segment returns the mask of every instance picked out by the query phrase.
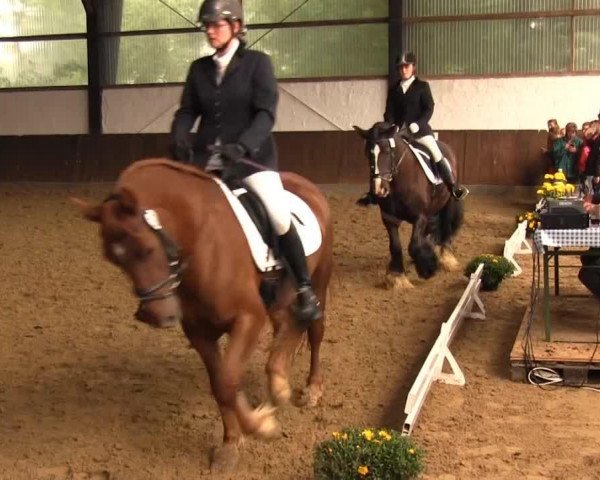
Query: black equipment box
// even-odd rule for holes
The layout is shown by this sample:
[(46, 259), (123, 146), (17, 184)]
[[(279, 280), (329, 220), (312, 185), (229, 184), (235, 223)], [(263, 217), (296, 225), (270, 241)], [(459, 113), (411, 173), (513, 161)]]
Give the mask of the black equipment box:
[(548, 199), (546, 205), (540, 212), (541, 229), (587, 229), (589, 226), (589, 216), (585, 211), (582, 200), (574, 200)]

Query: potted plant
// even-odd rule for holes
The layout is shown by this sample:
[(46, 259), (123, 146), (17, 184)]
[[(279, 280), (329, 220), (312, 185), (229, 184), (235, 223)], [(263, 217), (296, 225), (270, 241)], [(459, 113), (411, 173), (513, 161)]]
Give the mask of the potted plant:
[(503, 256), (488, 254), (483, 254), (475, 257), (467, 264), (465, 271), (465, 276), (470, 277), (471, 274), (475, 272), (480, 263), (484, 265), (481, 279), (481, 289), (485, 291), (492, 291), (497, 289), (504, 278), (514, 273), (514, 267), (512, 263)]
[(369, 429), (349, 428), (339, 432), (333, 432), (332, 438), (324, 441), (316, 446), (314, 456), (314, 477), (318, 480), (348, 480), (352, 479), (405, 480), (417, 478), (424, 468), (423, 461), (423, 452), (410, 437), (402, 436), (399, 432), (388, 429)]
[(526, 233), (527, 237), (531, 237), (531, 236), (535, 231), (541, 225), (539, 213), (535, 211), (528, 211), (516, 216), (516, 221), (517, 225), (524, 221), (527, 221), (526, 228)]

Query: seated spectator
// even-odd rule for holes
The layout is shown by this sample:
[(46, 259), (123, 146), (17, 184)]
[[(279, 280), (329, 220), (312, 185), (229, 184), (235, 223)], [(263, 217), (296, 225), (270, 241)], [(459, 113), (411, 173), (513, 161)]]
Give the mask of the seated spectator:
[(565, 135), (554, 143), (552, 150), (552, 154), (555, 164), (555, 168), (562, 171), (566, 176), (568, 181), (573, 183), (577, 181), (576, 167), (578, 162), (579, 155), (583, 142), (581, 138), (577, 137), (577, 127), (575, 123), (569, 122), (565, 128)]
[[(580, 256), (582, 266), (579, 271), (578, 277), (582, 284), (595, 296), (600, 298), (600, 248), (590, 248), (588, 252)], [(600, 191), (595, 194), (587, 197), (584, 203), (584, 208), (589, 214), (600, 218)]]

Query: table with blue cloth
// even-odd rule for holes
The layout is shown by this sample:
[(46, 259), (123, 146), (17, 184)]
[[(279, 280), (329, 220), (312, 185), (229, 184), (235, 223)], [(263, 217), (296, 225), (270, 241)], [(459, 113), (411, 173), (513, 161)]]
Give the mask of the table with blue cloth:
[[(600, 256), (600, 251), (590, 253), (589, 248), (596, 247), (600, 247), (600, 228), (593, 226), (587, 229), (569, 229), (551, 230), (537, 229), (534, 233), (533, 237), (535, 250), (543, 256), (543, 282), (544, 292), (543, 299), (545, 330), (545, 338), (547, 342), (551, 341), (552, 326), (551, 322), (550, 307), (549, 265), (551, 257), (554, 261), (554, 285), (555, 295), (559, 295), (559, 256), (562, 256), (590, 254)], [(563, 250), (569, 246), (569, 250)]]

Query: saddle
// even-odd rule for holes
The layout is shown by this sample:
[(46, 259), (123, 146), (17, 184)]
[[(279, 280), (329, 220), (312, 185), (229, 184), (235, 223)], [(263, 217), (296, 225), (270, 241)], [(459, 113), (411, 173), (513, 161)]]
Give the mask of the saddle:
[[(271, 272), (283, 269), (284, 265), (278, 255), (275, 234), (272, 229), (265, 207), (256, 195), (242, 187), (236, 185), (231, 188), (221, 179), (213, 177), (214, 181), (219, 185), (241, 226), (257, 269), (262, 272)], [(292, 220), (303, 244), (306, 256), (313, 254), (320, 248), (322, 237), (320, 226), (316, 217), (307, 204), (299, 197), (292, 192), (286, 191), (291, 208)]]
[(411, 139), (410, 140), (403, 137), (403, 140), (411, 150), (419, 162), (428, 180), (434, 185), (438, 185), (444, 182), (443, 181), (439, 174), (437, 167), (430, 151), (424, 146)]

